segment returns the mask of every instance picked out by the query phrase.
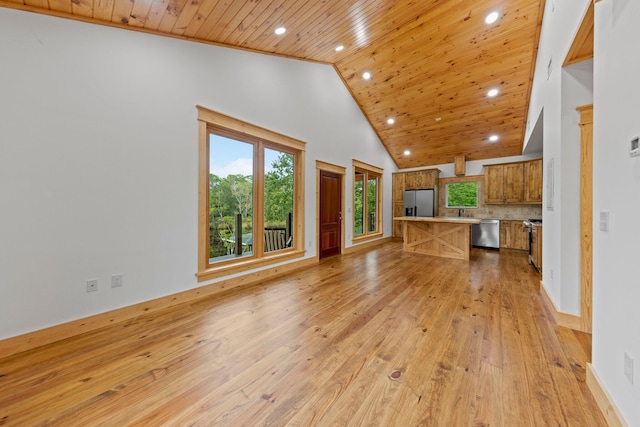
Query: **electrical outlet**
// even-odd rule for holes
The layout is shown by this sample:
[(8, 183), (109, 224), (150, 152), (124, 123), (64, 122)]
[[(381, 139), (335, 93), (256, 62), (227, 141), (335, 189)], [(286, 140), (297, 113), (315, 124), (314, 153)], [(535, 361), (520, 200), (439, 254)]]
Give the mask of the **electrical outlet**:
[(98, 290), (98, 280), (96, 279), (90, 279), (92, 280), (87, 280), (86, 284), (87, 286), (87, 292), (94, 292)]
[(123, 285), (123, 275), (121, 274), (111, 275), (111, 287), (113, 288), (118, 287), (122, 287)]
[(629, 381), (632, 385), (633, 383), (633, 363), (634, 361), (632, 357), (626, 352), (624, 354), (624, 372), (625, 376)]

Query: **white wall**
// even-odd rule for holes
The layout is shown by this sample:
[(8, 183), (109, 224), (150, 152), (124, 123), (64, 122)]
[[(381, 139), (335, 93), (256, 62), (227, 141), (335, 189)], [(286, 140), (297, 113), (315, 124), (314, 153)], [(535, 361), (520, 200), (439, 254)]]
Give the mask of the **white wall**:
[[(307, 257), (315, 256), (315, 159), (348, 167), (346, 189), (352, 188), (351, 158), (384, 168), (384, 234), (391, 235), (391, 174), (396, 167), (332, 67), (121, 30), (0, 8), (0, 189), (2, 213), (0, 235), (0, 339), (200, 286), (195, 277), (197, 262), (197, 104), (307, 142), (305, 200)], [(112, 274), (124, 274), (124, 287), (111, 290), (108, 283)], [(86, 293), (86, 279), (98, 278), (99, 292)], [(347, 191), (346, 204), (352, 206), (352, 193)], [(346, 221), (349, 236), (352, 231), (352, 221)]]
[[(577, 279), (574, 258), (580, 241), (572, 236), (578, 232), (573, 220), (580, 201), (575, 189), (580, 187), (575, 174), (579, 114), (572, 111), (576, 106), (588, 103), (592, 95), (594, 107), (594, 161), (593, 368), (629, 426), (640, 426), (640, 309), (640, 289), (638, 276), (633, 267), (638, 264), (636, 251), (640, 237), (637, 226), (637, 215), (640, 210), (640, 159), (628, 157), (629, 140), (640, 135), (640, 79), (637, 72), (640, 66), (640, 57), (636, 54), (637, 28), (636, 21), (640, 14), (640, 3), (633, 0), (603, 0), (595, 4), (595, 52), (593, 64), (584, 64), (561, 71), (560, 67), (590, 0), (547, 1), (529, 114), (531, 124), (544, 108), (544, 149), (545, 163), (552, 156), (555, 160), (556, 197), (553, 211), (544, 210), (544, 282), (561, 311), (578, 314), (579, 283)], [(636, 359), (634, 385), (624, 377), (624, 352)], [(598, 221), (600, 211), (609, 211), (611, 216), (610, 231), (600, 232)], [(551, 77), (547, 80), (547, 64), (552, 56), (554, 65)], [(593, 87), (590, 84), (591, 65), (593, 69)], [(555, 278), (550, 277), (550, 268), (555, 270)]]
[(560, 167), (555, 175), (560, 175), (562, 198), (556, 201), (561, 210), (560, 222), (561, 252), (562, 259), (557, 263), (560, 274), (555, 277), (560, 277), (560, 299), (563, 312), (579, 315), (581, 290), (580, 279), (580, 181), (581, 145), (580, 115), (576, 107), (593, 103), (593, 61), (589, 60), (562, 68), (561, 73), (561, 114)]
[[(575, 108), (592, 102), (592, 83), (589, 77), (589, 65), (581, 65), (563, 69), (562, 65), (590, 0), (567, 0), (562, 2), (550, 1), (546, 3), (529, 110), (528, 124), (525, 141), (529, 142), (536, 122), (542, 111), (543, 117), (543, 150), (545, 160), (543, 166), (543, 284), (561, 312), (578, 315), (580, 310), (579, 253), (580, 234), (579, 229), (579, 183), (580, 135), (578, 125), (579, 115)], [(553, 160), (553, 208), (546, 207), (551, 192), (547, 191), (549, 180), (549, 160)]]
[[(593, 365), (602, 382), (616, 403), (629, 426), (640, 426), (640, 277), (638, 273), (640, 232), (638, 226), (638, 214), (640, 210), (640, 157), (631, 158), (628, 153), (631, 138), (640, 136), (640, 58), (638, 54), (638, 21), (640, 17), (640, 3), (635, 0), (604, 0), (595, 4), (594, 107), (594, 220), (593, 311), (594, 321), (593, 344)], [(634, 383), (630, 383), (624, 375), (624, 352), (635, 358)], [(599, 211), (610, 211), (610, 228), (608, 232), (599, 231)]]

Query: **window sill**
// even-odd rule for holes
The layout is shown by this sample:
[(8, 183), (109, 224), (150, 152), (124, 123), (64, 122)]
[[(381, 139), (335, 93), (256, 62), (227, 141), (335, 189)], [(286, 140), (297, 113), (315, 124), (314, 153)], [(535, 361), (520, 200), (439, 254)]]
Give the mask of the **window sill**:
[(383, 233), (382, 232), (378, 232), (376, 233), (368, 234), (363, 236), (353, 237), (352, 240), (352, 244), (354, 244), (364, 242), (383, 237)]
[(288, 252), (264, 256), (263, 258), (240, 261), (231, 265), (227, 265), (215, 267), (215, 266), (203, 271), (196, 272), (197, 281), (201, 282), (220, 277), (242, 272), (268, 265), (303, 257), (306, 251), (304, 250), (299, 251), (286, 251)]

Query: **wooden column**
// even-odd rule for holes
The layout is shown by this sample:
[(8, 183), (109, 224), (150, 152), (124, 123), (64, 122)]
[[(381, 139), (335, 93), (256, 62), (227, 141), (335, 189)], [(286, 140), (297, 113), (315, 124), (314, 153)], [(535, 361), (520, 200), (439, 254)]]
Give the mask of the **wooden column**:
[(581, 132), (580, 201), (581, 218), (580, 222), (581, 236), (580, 240), (581, 282), (581, 331), (592, 332), (592, 263), (593, 219), (593, 185), (592, 181), (593, 163), (593, 105), (585, 105), (577, 108), (581, 116), (580, 126)]

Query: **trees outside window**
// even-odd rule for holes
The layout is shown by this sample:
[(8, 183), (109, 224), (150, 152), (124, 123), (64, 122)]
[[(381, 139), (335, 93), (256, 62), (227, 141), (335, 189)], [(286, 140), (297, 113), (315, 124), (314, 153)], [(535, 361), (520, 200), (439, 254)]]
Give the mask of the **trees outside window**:
[(379, 236), (382, 232), (381, 212), (381, 191), (382, 169), (367, 164), (353, 159), (354, 166), (353, 219), (354, 240), (365, 237)]
[(446, 183), (446, 208), (473, 208), (477, 207), (477, 182), (473, 181), (466, 182)]
[(265, 166), (264, 195), (265, 252), (270, 252), (290, 248), (293, 241), (293, 231), (292, 227), (294, 207), (294, 155), (274, 149), (265, 148)]
[[(253, 159), (254, 145), (220, 136), (210, 132), (209, 137), (210, 168), (209, 185), (209, 244), (209, 257), (213, 261), (226, 259), (237, 256), (248, 256), (252, 254), (253, 242)], [(236, 236), (241, 237), (243, 243), (237, 247)]]

